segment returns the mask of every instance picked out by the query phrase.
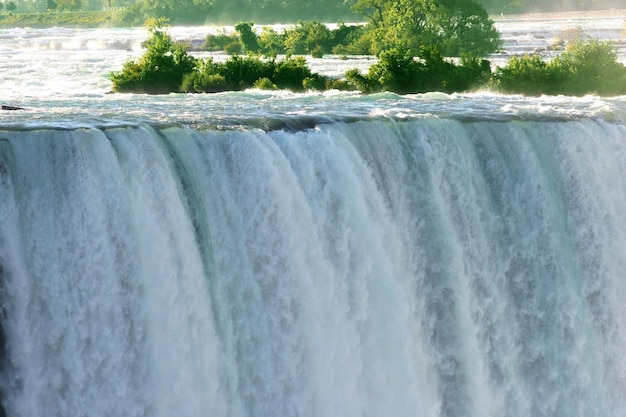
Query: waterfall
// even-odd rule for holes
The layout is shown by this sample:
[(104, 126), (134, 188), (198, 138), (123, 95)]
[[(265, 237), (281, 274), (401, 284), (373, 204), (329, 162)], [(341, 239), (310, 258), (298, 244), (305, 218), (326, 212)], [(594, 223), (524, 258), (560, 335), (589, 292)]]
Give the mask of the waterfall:
[(581, 417), (626, 415), (626, 307), (626, 126), (595, 120), (525, 121), (463, 121), (446, 118), (425, 117), (411, 120), (374, 119), (323, 123), (301, 130), (211, 129), (143, 124), (124, 126), (0, 130), (0, 400), (6, 416), (179, 416), (278, 417), (301, 416)]

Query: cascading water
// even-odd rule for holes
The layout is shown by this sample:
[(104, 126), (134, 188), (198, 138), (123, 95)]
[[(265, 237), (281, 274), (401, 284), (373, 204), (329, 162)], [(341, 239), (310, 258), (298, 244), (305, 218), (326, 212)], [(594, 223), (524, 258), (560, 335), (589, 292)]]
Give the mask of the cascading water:
[(2, 403), (7, 416), (397, 416), (520, 416), (626, 416), (626, 359), (624, 355), (626, 282), (626, 126), (591, 119), (542, 121), (463, 121), (424, 116), (413, 120), (381, 119), (324, 123), (302, 130), (209, 129), (141, 124), (105, 127), (16, 129), (0, 131), (0, 388)]

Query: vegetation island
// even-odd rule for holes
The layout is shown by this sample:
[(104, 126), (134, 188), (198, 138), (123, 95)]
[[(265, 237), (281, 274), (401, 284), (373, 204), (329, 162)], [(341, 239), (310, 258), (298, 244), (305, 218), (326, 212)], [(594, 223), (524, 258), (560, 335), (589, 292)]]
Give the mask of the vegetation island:
[[(512, 56), (504, 67), (493, 67), (486, 57), (502, 48), (500, 37), (487, 10), (514, 12), (538, 5), (536, 0), (263, 0), (5, 0), (0, 12), (0, 26), (18, 25), (18, 16), (35, 16), (44, 26), (55, 22), (60, 26), (72, 25), (62, 18), (74, 18), (81, 25), (137, 26), (140, 21), (148, 25), (149, 37), (145, 44), (146, 51), (140, 58), (126, 62), (121, 70), (110, 73), (113, 91), (156, 94), (175, 92), (217, 92), (252, 88), (300, 91), (333, 89), (358, 90), (364, 93), (390, 91), (402, 94), (435, 91), (452, 93), (486, 89), (503, 93), (584, 95), (589, 94), (608, 95), (626, 95), (626, 67), (618, 62), (616, 48), (611, 42), (579, 36), (568, 42), (556, 58), (546, 61), (536, 55)], [(207, 36), (204, 50), (223, 50), (231, 56), (223, 63), (210, 58), (194, 58), (184, 44), (175, 41), (167, 31), (168, 24), (204, 24), (210, 15), (212, 23), (229, 21), (243, 15), (270, 23), (293, 20), (293, 16), (307, 16), (317, 20), (301, 21), (280, 33), (267, 26), (256, 32), (253, 21), (238, 21), (234, 32)], [(373, 55), (377, 60), (365, 74), (353, 68), (337, 79), (312, 73), (303, 55), (321, 57), (327, 54), (345, 57), (352, 55)], [(343, 18), (366, 23), (357, 25), (340, 24), (333, 31), (320, 21), (342, 21)], [(561, 0), (561, 7), (580, 5), (578, 0)], [(14, 13), (15, 9), (26, 8), (25, 3), (34, 11), (30, 13)], [(603, 0), (609, 6), (623, 1)]]

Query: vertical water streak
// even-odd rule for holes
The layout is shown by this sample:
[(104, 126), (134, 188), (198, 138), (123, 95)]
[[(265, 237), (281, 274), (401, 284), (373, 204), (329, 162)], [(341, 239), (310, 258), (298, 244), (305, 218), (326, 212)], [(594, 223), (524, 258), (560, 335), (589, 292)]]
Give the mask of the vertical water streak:
[(327, 123), (300, 131), (244, 129), (220, 130), (140, 126), (99, 129), (5, 131), (0, 137), (0, 180), (0, 398), (7, 415), (250, 416), (517, 416), (616, 416), (625, 410), (626, 361), (623, 357), (626, 248), (626, 131), (624, 127), (591, 120), (559, 122), (472, 122), (426, 117), (412, 120), (371, 120)]
[[(323, 259), (333, 273), (315, 288), (329, 286), (334, 298), (342, 303), (330, 307), (338, 314), (331, 325), (338, 328), (333, 338), (344, 337), (352, 357), (330, 365), (340, 367), (343, 378), (350, 376), (358, 390), (354, 392), (344, 392), (349, 381), (321, 381), (315, 385), (332, 387), (342, 397), (355, 395), (354, 401), (364, 407), (362, 412), (377, 415), (420, 415), (424, 408), (415, 373), (415, 359), (419, 355), (418, 330), (412, 317), (411, 283), (401, 261), (405, 255), (393, 220), (384, 202), (383, 192), (371, 177), (369, 169), (352, 145), (349, 135), (355, 132), (340, 123), (297, 134), (295, 140), (291, 135), (278, 132), (273, 134), (295, 173), (313, 215), (312, 220), (317, 227)], [(316, 341), (325, 340), (328, 329), (321, 329)], [(374, 329), (386, 328), (384, 335)], [(325, 346), (313, 346), (322, 351)]]
[(123, 190), (127, 204), (130, 236), (134, 239), (136, 260), (142, 293), (140, 318), (145, 322), (146, 359), (150, 368), (143, 387), (148, 395), (147, 414), (156, 416), (181, 415), (201, 415), (205, 413), (225, 414), (228, 405), (220, 386), (219, 373), (219, 344), (217, 340), (207, 284), (207, 278), (192, 219), (189, 214), (181, 178), (159, 134), (148, 126), (131, 129), (107, 129), (107, 135), (115, 150), (125, 184)]
[[(12, 308), (14, 301), (7, 291), (8, 282), (11, 278), (9, 269), (10, 255), (13, 251), (9, 247), (8, 236), (15, 235), (14, 231), (10, 233), (7, 229), (15, 224), (11, 220), (16, 216), (13, 187), (13, 171), (12, 167), (13, 159), (11, 146), (8, 140), (0, 138), (0, 201), (4, 202), (0, 207), (0, 219), (6, 219), (0, 223), (0, 375), (8, 375), (11, 367), (8, 342), (12, 337), (8, 334), (9, 322), (9, 312), (14, 315), (14, 308)], [(0, 385), (0, 416), (4, 417), (6, 414), (4, 397), (9, 398), (12, 393), (11, 384), (5, 379)]]
[[(83, 415), (91, 412), (105, 414), (114, 413), (141, 414), (145, 399), (138, 388), (145, 378), (144, 367), (137, 344), (142, 340), (142, 329), (133, 320), (137, 315), (137, 296), (134, 291), (132, 260), (128, 256), (129, 244), (121, 230), (127, 230), (125, 214), (116, 197), (123, 188), (113, 154), (105, 137), (98, 130), (62, 131), (43, 130), (10, 133), (13, 155), (13, 196), (2, 207), (12, 215), (3, 216), (3, 237), (8, 244), (11, 263), (9, 289), (13, 302), (10, 320), (10, 358), (13, 372), (7, 373), (13, 396), (7, 400), (8, 415)], [(122, 376), (130, 372), (130, 378)]]

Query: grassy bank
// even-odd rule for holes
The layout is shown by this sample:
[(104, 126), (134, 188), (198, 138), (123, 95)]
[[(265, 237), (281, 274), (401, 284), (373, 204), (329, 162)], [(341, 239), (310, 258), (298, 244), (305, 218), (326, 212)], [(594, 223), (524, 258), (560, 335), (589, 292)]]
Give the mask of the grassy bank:
[(55, 12), (39, 13), (26, 13), (0, 14), (0, 28), (25, 27), (41, 28), (56, 27), (100, 27), (104, 26), (115, 27), (121, 27), (126, 26), (123, 21), (124, 10), (107, 10), (104, 11)]

